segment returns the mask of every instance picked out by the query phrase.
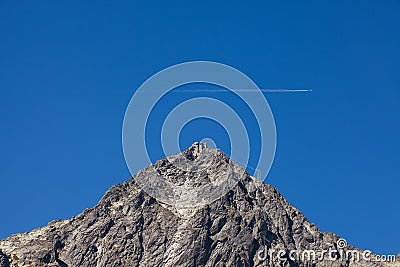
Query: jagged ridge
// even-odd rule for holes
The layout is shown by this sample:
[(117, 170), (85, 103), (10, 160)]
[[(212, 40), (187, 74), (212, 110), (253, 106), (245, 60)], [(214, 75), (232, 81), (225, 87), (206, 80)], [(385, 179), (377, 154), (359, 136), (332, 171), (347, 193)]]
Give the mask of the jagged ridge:
[[(212, 157), (216, 163), (204, 170), (203, 174), (194, 178), (190, 173), (174, 168), (169, 159), (164, 159), (149, 167), (121, 185), (113, 186), (95, 207), (86, 210), (81, 214), (68, 220), (50, 222), (47, 226), (28, 233), (14, 235), (0, 242), (0, 267), (13, 266), (273, 266), (281, 266), (282, 262), (276, 257), (259, 258), (264, 249), (273, 250), (318, 250), (336, 248), (339, 236), (329, 233), (323, 233), (313, 224), (308, 221), (296, 208), (292, 207), (272, 185), (263, 184), (253, 191), (255, 180), (247, 174), (242, 176), (235, 187), (215, 202), (197, 209), (178, 210), (174, 207), (157, 201), (142, 190), (134, 179), (145, 179), (146, 169), (155, 170), (165, 178), (180, 184), (194, 180), (194, 187), (208, 179), (210, 173), (216, 175), (219, 166), (223, 166), (229, 163), (229, 159), (222, 153), (215, 149), (196, 150), (192, 147), (183, 153), (189, 160), (198, 160), (198, 152), (205, 153), (207, 157)], [(352, 262), (341, 257), (335, 261), (317, 261), (314, 266), (383, 266), (384, 263)], [(309, 261), (301, 259), (293, 261), (287, 255), (283, 266), (311, 266)]]

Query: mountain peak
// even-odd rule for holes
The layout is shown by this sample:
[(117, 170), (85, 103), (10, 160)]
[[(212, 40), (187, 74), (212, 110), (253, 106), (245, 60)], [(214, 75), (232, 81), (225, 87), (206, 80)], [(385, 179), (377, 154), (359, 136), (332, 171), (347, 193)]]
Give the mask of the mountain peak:
[[(219, 150), (207, 147), (200, 143), (195, 143), (191, 147), (179, 154), (161, 160), (141, 171), (123, 184), (116, 185), (109, 189), (97, 205), (68, 220), (50, 222), (47, 226), (26, 233), (14, 235), (0, 242), (0, 267), (17, 266), (228, 266), (398, 266), (387, 263), (379, 263), (347, 257), (345, 251), (350, 250), (359, 255), (364, 252), (344, 244), (337, 235), (322, 232), (313, 224), (308, 221), (301, 212), (289, 204), (273, 186), (258, 182)], [(314, 259), (301, 257), (305, 252), (335, 251), (335, 260), (327, 257)], [(292, 251), (297, 252), (297, 259), (289, 255)], [(227, 180), (233, 181), (235, 185), (229, 184)]]
[(207, 147), (206, 143), (196, 142), (195, 142), (187, 149), (182, 153), (187, 157), (185, 158), (189, 159), (194, 160), (198, 158), (203, 150), (207, 148)]

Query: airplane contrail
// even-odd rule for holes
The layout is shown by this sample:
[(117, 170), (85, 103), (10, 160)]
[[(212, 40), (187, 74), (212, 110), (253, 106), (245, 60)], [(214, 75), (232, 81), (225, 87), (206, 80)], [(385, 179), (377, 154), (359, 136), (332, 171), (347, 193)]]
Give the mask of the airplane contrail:
[(184, 90), (176, 89), (175, 92), (182, 92), (186, 93), (191, 92), (227, 92), (231, 91), (236, 92), (260, 92), (258, 91), (269, 93), (284, 93), (303, 92), (312, 92), (312, 89), (231, 89), (206, 89), (202, 89)]

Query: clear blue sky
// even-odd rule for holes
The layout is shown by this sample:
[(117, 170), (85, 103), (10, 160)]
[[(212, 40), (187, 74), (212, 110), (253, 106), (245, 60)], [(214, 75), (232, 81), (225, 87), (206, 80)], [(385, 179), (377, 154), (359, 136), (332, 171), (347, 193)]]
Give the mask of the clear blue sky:
[[(96, 5), (79, 1), (0, 1), (0, 180), (0, 238), (39, 227), (54, 219), (66, 219), (96, 204), (109, 187), (130, 178), (122, 153), (121, 132), (124, 113), (131, 96), (142, 82), (156, 72), (170, 65), (193, 60), (209, 60), (228, 64), (246, 73), (262, 88), (312, 88), (312, 93), (266, 94), (276, 120), (278, 138), (276, 158), (266, 182), (275, 186), (296, 207), (324, 231), (330, 231), (345, 237), (350, 244), (379, 253), (397, 253), (400, 249), (399, 207), (400, 95), (400, 2), (396, 0), (379, 1), (280, 1), (261, 1), (251, 4), (212, 1), (134, 4), (130, 1), (98, 1)], [(192, 134), (188, 127), (186, 134)]]

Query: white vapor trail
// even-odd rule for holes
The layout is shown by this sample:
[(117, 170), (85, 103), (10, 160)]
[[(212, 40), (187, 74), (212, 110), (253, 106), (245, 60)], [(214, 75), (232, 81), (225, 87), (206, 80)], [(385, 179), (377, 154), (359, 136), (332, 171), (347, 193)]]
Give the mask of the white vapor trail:
[(312, 92), (312, 89), (232, 89), (234, 90), (226, 89), (228, 90), (220, 89), (202, 89), (184, 90), (180, 90), (178, 89), (174, 92), (181, 92), (185, 93), (194, 92), (227, 92), (231, 91), (236, 92), (259, 92), (259, 91), (267, 93), (285, 93), (304, 92)]

